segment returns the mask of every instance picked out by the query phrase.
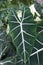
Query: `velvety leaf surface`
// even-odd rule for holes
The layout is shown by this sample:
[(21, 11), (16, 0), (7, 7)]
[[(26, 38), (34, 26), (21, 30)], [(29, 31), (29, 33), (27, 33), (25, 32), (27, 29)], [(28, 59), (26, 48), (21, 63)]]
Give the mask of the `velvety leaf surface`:
[[(36, 23), (35, 23), (32, 15), (29, 8), (28, 7), (24, 7), (22, 8), (20, 9), (22, 10), (18, 10), (19, 11), (12, 9), (14, 10), (10, 10), (11, 14), (9, 16), (9, 20), (10, 34), (11, 35), (15, 48), (16, 46), (17, 53), (23, 60), (25, 64), (26, 62), (29, 58), (30, 55), (33, 48), (36, 35)], [(19, 17), (20, 15), (20, 11), (21, 11), (21, 17)]]

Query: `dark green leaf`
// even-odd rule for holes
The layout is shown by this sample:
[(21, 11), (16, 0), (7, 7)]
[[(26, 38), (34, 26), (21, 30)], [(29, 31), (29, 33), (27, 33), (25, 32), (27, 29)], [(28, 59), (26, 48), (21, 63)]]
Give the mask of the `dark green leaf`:
[[(13, 10), (11, 10), (11, 13), (9, 17), (9, 22), (10, 30), (10, 34), (12, 38), (15, 48), (16, 46), (17, 54), (24, 60), (25, 64), (27, 60), (28, 60), (31, 53), (32, 49), (33, 48), (36, 35), (36, 23), (35, 23), (32, 15), (29, 8), (27, 7), (23, 7), (22, 10), (17, 10), (19, 11)], [(21, 16), (20, 14), (21, 11)]]

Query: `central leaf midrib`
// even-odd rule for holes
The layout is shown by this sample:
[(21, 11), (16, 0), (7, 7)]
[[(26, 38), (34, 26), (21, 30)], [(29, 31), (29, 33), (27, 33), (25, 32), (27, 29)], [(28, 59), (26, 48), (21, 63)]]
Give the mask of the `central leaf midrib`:
[(21, 31), (21, 35), (22, 39), (23, 47), (24, 59), (25, 64), (26, 63), (26, 59), (25, 48), (24, 37), (23, 33), (23, 29), (22, 22), (20, 24)]

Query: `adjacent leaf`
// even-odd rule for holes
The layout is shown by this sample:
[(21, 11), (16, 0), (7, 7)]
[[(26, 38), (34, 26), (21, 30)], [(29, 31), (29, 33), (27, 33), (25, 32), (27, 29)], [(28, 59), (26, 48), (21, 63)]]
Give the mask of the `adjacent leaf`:
[(9, 35), (8, 37), (6, 33), (6, 28), (2, 27), (0, 29), (0, 60), (5, 58), (3, 58), (3, 57), (8, 54), (9, 54), (10, 49), (11, 45), (10, 43), (11, 41), (11, 36), (9, 39)]
[[(38, 65), (43, 65), (43, 30), (41, 30), (38, 34), (35, 44), (32, 54), (30, 56), (30, 65), (35, 65), (33, 64)], [(34, 62), (33, 63), (33, 61), (34, 61)]]
[[(30, 55), (33, 48), (36, 35), (36, 23), (35, 23), (32, 15), (29, 8), (24, 6), (25, 7), (21, 8), (21, 10), (18, 10), (19, 11), (12, 9), (10, 10), (11, 14), (10, 12), (9, 20), (10, 34), (12, 38), (14, 46), (16, 47), (17, 53), (23, 60), (25, 64), (26, 62), (29, 58)], [(20, 12), (20, 11), (21, 11), (21, 15)]]
[(8, 57), (0, 62), (0, 65), (14, 65), (15, 63), (16, 58), (14, 56), (12, 57)]
[[(2, 47), (4, 43), (5, 33), (5, 28), (4, 31), (1, 27), (0, 32), (0, 59), (1, 59), (3, 51), (4, 51), (4, 48), (2, 52)], [(6, 47), (5, 46), (5, 48), (6, 48)]]

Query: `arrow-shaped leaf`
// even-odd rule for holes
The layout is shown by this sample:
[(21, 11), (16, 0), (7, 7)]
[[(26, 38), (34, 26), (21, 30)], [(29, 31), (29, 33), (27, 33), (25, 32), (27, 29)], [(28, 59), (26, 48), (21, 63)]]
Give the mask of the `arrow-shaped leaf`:
[[(29, 8), (27, 7), (23, 7), (20, 11), (19, 9), (17, 13), (17, 10), (12, 10), (10, 11), (11, 13), (9, 17), (9, 22), (10, 30), (10, 34), (12, 38), (15, 48), (16, 46), (17, 53), (23, 60), (26, 64), (27, 59), (29, 59), (29, 57), (33, 48), (34, 43), (36, 35), (36, 23), (35, 23), (32, 15)], [(21, 10), (21, 14), (20, 16), (20, 12)], [(19, 11), (19, 15), (18, 13)], [(19, 17), (20, 17), (20, 18), (19, 19)]]

